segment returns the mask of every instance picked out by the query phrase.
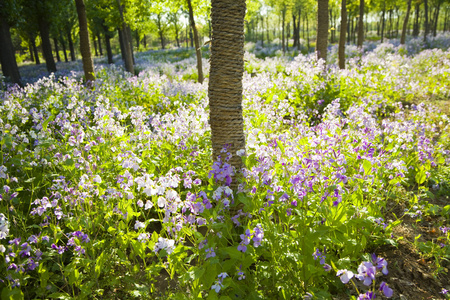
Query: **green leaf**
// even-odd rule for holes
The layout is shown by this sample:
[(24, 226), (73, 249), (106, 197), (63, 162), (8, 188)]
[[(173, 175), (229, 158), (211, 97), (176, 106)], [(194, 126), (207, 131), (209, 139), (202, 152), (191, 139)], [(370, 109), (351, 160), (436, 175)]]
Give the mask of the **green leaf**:
[(426, 177), (426, 173), (423, 167), (420, 167), (420, 169), (418, 173), (416, 174), (415, 179), (416, 181), (419, 185), (423, 183), (424, 181), (425, 183)]
[(8, 287), (4, 287), (1, 294), (1, 299), (4, 300), (20, 300), (24, 299), (24, 295), (22, 291), (20, 289), (16, 288), (12, 289), (12, 290)]
[(371, 172), (372, 166), (371, 162), (367, 160), (364, 160), (363, 163), (363, 167), (365, 175), (367, 175)]

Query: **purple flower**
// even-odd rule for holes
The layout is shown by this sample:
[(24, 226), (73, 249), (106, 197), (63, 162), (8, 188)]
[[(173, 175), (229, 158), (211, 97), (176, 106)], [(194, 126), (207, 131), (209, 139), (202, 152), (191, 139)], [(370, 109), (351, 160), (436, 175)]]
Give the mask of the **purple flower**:
[(449, 290), (448, 290), (444, 288), (442, 288), (442, 291), (440, 293), (445, 295), (448, 294)]
[(393, 291), (384, 281), (380, 284), (380, 288), (379, 290), (383, 292), (386, 297), (388, 298), (392, 297), (393, 293)]
[(367, 286), (370, 286), (372, 282), (375, 278), (376, 270), (376, 268), (372, 263), (368, 262), (362, 262), (358, 268), (358, 273), (355, 277), (359, 279), (359, 280), (364, 282), (362, 283)]
[(206, 259), (208, 259), (210, 257), (215, 257), (216, 255), (213, 248), (212, 247), (210, 248), (206, 248), (205, 251), (207, 253), (206, 255)]
[(388, 273), (387, 266), (387, 262), (384, 258), (378, 257), (377, 258), (375, 254), (372, 254), (372, 258), (373, 264), (375, 264), (377, 269), (380, 269), (384, 275), (387, 275)]
[(376, 296), (375, 293), (369, 291), (364, 294), (360, 294), (357, 299), (357, 300), (374, 299), (375, 299)]
[(261, 243), (264, 236), (263, 230), (262, 230), (260, 225), (256, 225), (258, 226), (254, 228), (254, 235), (253, 237), (254, 247), (258, 247)]
[(339, 276), (342, 283), (346, 284), (351, 280), (349, 279), (353, 278), (354, 274), (352, 271), (349, 271), (345, 269), (341, 270), (338, 270), (336, 276)]

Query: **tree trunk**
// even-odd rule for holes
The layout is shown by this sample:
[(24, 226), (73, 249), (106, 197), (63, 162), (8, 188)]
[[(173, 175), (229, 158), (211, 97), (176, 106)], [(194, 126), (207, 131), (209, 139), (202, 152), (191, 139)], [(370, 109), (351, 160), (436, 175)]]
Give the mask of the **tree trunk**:
[(0, 13), (0, 59), (3, 75), (9, 79), (13, 83), (20, 84), (18, 85), (22, 86), (21, 78), (17, 64), (13, 44), (11, 38), (10, 29), (9, 25)]
[(297, 35), (296, 33), (297, 41), (297, 48), (299, 52), (301, 50), (300, 37), (300, 27), (301, 13), (301, 9), (299, 9), (298, 12), (297, 30)]
[(413, 36), (417, 37), (419, 34), (419, 25), (420, 7), (420, 3), (417, 3), (415, 7), (415, 20), (413, 28)]
[(309, 26), (308, 17), (307, 13), (305, 14), (306, 20), (306, 30), (307, 46), (307, 52), (308, 54), (310, 50), (310, 46), (309, 31)]
[(158, 34), (160, 38), (161, 47), (164, 51), (165, 47), (164, 32), (162, 26), (161, 14), (159, 12), (157, 15), (157, 19), (156, 21), (158, 29)]
[(297, 32), (296, 21), (296, 17), (294, 11), (292, 12), (293, 26), (293, 48), (297, 47)]
[(30, 59), (33, 63), (35, 61), (34, 58), (33, 49), (31, 45), (31, 42), (29, 42), (29, 49), (28, 49), (30, 53)]
[(63, 50), (63, 51), (65, 62), (68, 62), (68, 58), (66, 49), (66, 45), (64, 40), (60, 34), (60, 39)]
[(136, 43), (137, 51), (139, 51), (140, 44), (139, 31), (137, 30), (135, 31), (135, 35)]
[[(191, 0), (187, 0), (189, 12), (189, 18), (191, 27), (193, 30), (195, 47), (196, 51), (197, 63), (198, 77), (198, 81), (199, 83), (203, 83), (204, 77), (203, 79), (202, 60), (201, 47), (199, 43), (198, 33), (196, 28)], [(214, 27), (213, 25), (213, 29), (214, 31)]]
[(440, 2), (438, 2), (435, 15), (434, 20), (433, 32), (433, 36), (436, 37), (437, 33), (438, 22), (440, 10)]
[(70, 30), (68, 33), (68, 35), (69, 47), (71, 56), (71, 60), (74, 61), (76, 61), (75, 52), (74, 46)]
[(144, 33), (143, 40), (144, 49), (147, 49), (147, 45), (146, 36)]
[(49, 25), (47, 21), (42, 18), (44, 17), (39, 16), (38, 19), (38, 24), (42, 42), (42, 49), (43, 53), (46, 63), (46, 65), (48, 72), (56, 72), (56, 66), (53, 58), (52, 49), (50, 42), (49, 31)]
[(121, 51), (121, 55), (122, 61), (126, 62), (125, 61), (125, 53), (126, 51), (124, 47), (124, 43), (123, 32), (121, 28), (118, 28), (119, 43)]
[(359, 48), (362, 48), (364, 39), (364, 0), (360, 0), (359, 10), (359, 14), (358, 33), (358, 37), (357, 44)]
[(429, 31), (428, 20), (428, 0), (424, 0), (424, 13), (425, 17), (424, 24), (424, 36), (423, 41), (426, 42), (427, 40), (427, 36)]
[(397, 10), (397, 15), (396, 30), (396, 38), (398, 38), (399, 24), (400, 17), (400, 13), (398, 9)]
[[(237, 172), (242, 168), (242, 159), (235, 153), (240, 150), (245, 150), (245, 141), (243, 116), (242, 111), (242, 81), (244, 69), (244, 20), (246, 7), (245, 0), (211, 0), (212, 35), (211, 48), (211, 60), (210, 77), (208, 90), (210, 113), (211, 136), (213, 152), (213, 161), (217, 160), (219, 156), (226, 157), (220, 151), (225, 147), (232, 156), (229, 162)], [(231, 188), (236, 189), (238, 185), (236, 177), (232, 175)]]
[(283, 56), (286, 52), (286, 48), (285, 31), (285, 20), (286, 10), (284, 7), (282, 10), (282, 46)]
[(381, 43), (383, 43), (384, 36), (385, 22), (385, 13), (386, 9), (385, 8), (385, 2), (384, 0), (384, 5), (382, 13), (382, 17), (381, 34)]
[(192, 28), (193, 27), (189, 26), (189, 31), (190, 47), (193, 48), (194, 48), (194, 40), (192, 30)]
[(94, 34), (93, 39), (94, 48), (95, 56), (97, 57), (99, 56), (98, 51), (97, 42)]
[(132, 51), (130, 43), (130, 39), (128, 36), (128, 30), (127, 25), (124, 20), (123, 13), (123, 7), (120, 2), (120, 0), (117, 0), (120, 16), (121, 20), (122, 32), (123, 43), (125, 63), (125, 69), (132, 74), (134, 74), (134, 69)]
[(341, 3), (341, 16), (340, 31), (339, 46), (338, 50), (339, 66), (340, 69), (345, 69), (345, 45), (346, 37), (347, 21), (347, 17), (346, 0), (342, 0)]
[(95, 79), (94, 69), (93, 62), (91, 55), (90, 45), (89, 40), (89, 36), (87, 20), (85, 7), (84, 0), (75, 0), (78, 17), (80, 32), (79, 30), (80, 40), (80, 51), (82, 56), (83, 68), (86, 82), (88, 86), (92, 86), (93, 82)]
[(261, 15), (261, 35), (262, 47), (264, 47), (264, 19)]
[(62, 62), (61, 61), (59, 53), (58, 45), (57, 40), (56, 38), (53, 38), (54, 42), (56, 57), (58, 62)]
[(102, 45), (100, 35), (100, 33), (97, 34), (97, 39), (98, 43), (99, 51), (100, 56), (103, 56)]
[(133, 45), (132, 40), (132, 36), (131, 29), (127, 24), (127, 30), (126, 28), (127, 35), (126, 37), (129, 43), (130, 49), (132, 51), (130, 51), (132, 59), (133, 65), (133, 67), (135, 63)]
[(31, 38), (31, 44), (33, 49), (35, 60), (36, 65), (39, 65), (40, 63), (39, 53), (38, 52), (35, 41), (35, 38)]
[(406, 38), (406, 31), (407, 29), (409, 16), (411, 8), (411, 1), (413, 0), (408, 0), (407, 9), (403, 25), (401, 37), (400, 44), (405, 44)]
[(270, 37), (269, 22), (269, 17), (266, 17), (266, 22), (267, 38), (267, 43), (270, 44)]
[(112, 51), (111, 47), (110, 38), (109, 32), (105, 30), (105, 44), (107, 53), (108, 63), (109, 64), (113, 64), (113, 58)]

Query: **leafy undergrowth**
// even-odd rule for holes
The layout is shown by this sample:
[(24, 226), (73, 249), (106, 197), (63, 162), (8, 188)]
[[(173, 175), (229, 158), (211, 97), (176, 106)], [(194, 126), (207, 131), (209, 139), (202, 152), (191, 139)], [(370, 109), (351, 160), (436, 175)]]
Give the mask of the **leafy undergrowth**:
[[(1, 92), (0, 223), (0, 283), (2, 298), (87, 299), (166, 299), (320, 299), (370, 297), (404, 299), (445, 298), (444, 291), (449, 289), (448, 274), (450, 254), (449, 209), (450, 179), (450, 120), (448, 115), (426, 101), (449, 101), (449, 50), (429, 49), (408, 56), (405, 48), (381, 44), (372, 51), (351, 59), (345, 71), (330, 64), (326, 68), (312, 56), (298, 56), (291, 60), (276, 57), (263, 60), (247, 53), (243, 103), (247, 148), (230, 154), (225, 147), (221, 161), (212, 162), (208, 116), (207, 84), (193, 83), (194, 59), (173, 58), (172, 62), (158, 62), (152, 52), (137, 55), (139, 76), (132, 76), (116, 66), (98, 66), (94, 90), (85, 89), (76, 75), (44, 78), (21, 89), (13, 87)], [(246, 167), (241, 170), (233, 170), (226, 161), (232, 154), (241, 156)], [(231, 175), (239, 173), (239, 188), (233, 192), (229, 187)], [(170, 61), (168, 54), (157, 54)]]

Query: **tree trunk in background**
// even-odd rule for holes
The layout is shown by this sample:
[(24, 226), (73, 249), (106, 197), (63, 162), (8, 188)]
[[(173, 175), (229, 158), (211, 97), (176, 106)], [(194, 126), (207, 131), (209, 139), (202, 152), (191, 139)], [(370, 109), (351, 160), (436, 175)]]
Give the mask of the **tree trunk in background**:
[(407, 29), (409, 16), (411, 8), (411, 1), (413, 0), (408, 0), (407, 9), (403, 25), (401, 37), (400, 44), (405, 44), (406, 38), (406, 31)]
[(396, 30), (396, 38), (398, 38), (399, 27), (400, 13), (398, 9), (397, 10), (397, 15)]
[(110, 39), (111, 39), (108, 31), (106, 29), (105, 31), (105, 44), (107, 53), (108, 63), (109, 64), (113, 64), (113, 58), (111, 46)]
[(294, 13), (295, 12), (292, 12), (293, 26), (293, 48), (297, 47), (298, 46), (297, 43), (297, 32), (296, 21), (296, 17)]
[(158, 33), (160, 40), (161, 45), (161, 49), (165, 50), (165, 45), (164, 34), (162, 26), (161, 13), (158, 13), (157, 16), (156, 22), (158, 29)]
[(80, 51), (82, 56), (83, 68), (86, 82), (88, 86), (92, 86), (93, 82), (95, 79), (93, 60), (92, 60), (90, 47), (88, 27), (85, 7), (84, 0), (75, 0), (78, 17), (80, 32), (79, 30), (80, 40)]
[(261, 15), (261, 35), (262, 47), (264, 47), (264, 19)]
[(282, 46), (283, 56), (286, 52), (286, 47), (285, 30), (285, 22), (286, 8), (283, 8), (282, 11), (282, 42)]
[(98, 43), (99, 51), (100, 56), (103, 56), (102, 44), (101, 42), (100, 33), (97, 34), (97, 39)]
[(35, 41), (35, 38), (31, 38), (31, 44), (33, 49), (35, 60), (36, 65), (39, 65), (40, 63), (39, 53), (38, 52)]
[[(189, 17), (190, 25), (193, 30), (195, 47), (197, 60), (198, 80), (199, 83), (203, 83), (204, 77), (203, 79), (202, 60), (201, 47), (199, 43), (198, 33), (196, 28), (191, 0), (187, 0), (189, 12)], [(213, 29), (214, 31), (214, 26)]]
[[(332, 9), (329, 9), (329, 18), (331, 27), (334, 28), (333, 23), (332, 24), (333, 18)], [(330, 35), (330, 42), (331, 44), (334, 43), (334, 31), (336, 30), (331, 30)]]
[(190, 47), (193, 48), (194, 48), (194, 40), (192, 30), (192, 28), (193, 27), (189, 26), (189, 31)]
[(419, 29), (420, 29), (419, 25), (420, 7), (420, 3), (417, 3), (415, 7), (415, 20), (413, 28), (413, 36), (417, 37), (419, 34)]
[[(222, 147), (227, 146), (227, 151), (233, 156), (229, 162), (237, 172), (242, 168), (242, 159), (235, 153), (240, 150), (245, 150), (245, 144), (244, 125), (242, 109), (242, 81), (244, 69), (244, 20), (246, 8), (245, 0), (211, 0), (212, 35), (211, 48), (211, 60), (210, 77), (208, 90), (210, 113), (211, 135), (214, 162), (220, 156), (225, 157), (221, 153)], [(230, 186), (235, 190), (239, 184), (234, 175)]]
[(125, 61), (125, 52), (123, 38), (123, 33), (122, 29), (119, 28), (118, 31), (119, 39), (119, 43), (121, 51), (121, 55), (122, 61), (126, 62)]
[(117, 0), (119, 11), (121, 22), (121, 29), (119, 32), (121, 31), (125, 63), (125, 70), (129, 72), (134, 75), (134, 68), (133, 61), (132, 50), (130, 46), (130, 40), (128, 36), (128, 30), (127, 25), (124, 20), (123, 11), (123, 7), (120, 2), (120, 0)]
[(0, 59), (3, 75), (8, 78), (12, 82), (18, 84), (22, 86), (21, 78), (17, 64), (13, 44), (11, 39), (10, 28), (9, 24), (6, 21), (0, 14)]
[(438, 2), (434, 19), (433, 34), (434, 37), (436, 37), (437, 33), (438, 22), (440, 10), (440, 2)]
[(309, 15), (305, 14), (306, 18), (306, 30), (307, 46), (307, 52), (308, 54), (310, 50), (310, 46), (309, 31), (309, 27), (308, 16)]
[(53, 38), (54, 42), (54, 44), (56, 56), (58, 62), (61, 62), (60, 56), (59, 54), (58, 43), (56, 38)]
[(66, 48), (65, 42), (61, 35), (60, 34), (60, 39), (63, 50), (63, 51), (65, 62), (68, 62), (68, 58)]
[(143, 40), (144, 49), (147, 49), (146, 35), (144, 33)]
[(301, 13), (301, 9), (299, 9), (298, 12), (297, 30), (297, 36), (296, 34), (297, 42), (297, 47), (298, 51), (301, 51), (300, 36), (300, 29)]
[(126, 37), (129, 43), (130, 49), (132, 51), (130, 51), (132, 59), (133, 65), (133, 67), (135, 63), (134, 54), (134, 50), (132, 40), (132, 36), (131, 29), (127, 24), (127, 28), (126, 31), (127, 35)]
[(346, 0), (342, 0), (341, 3), (341, 16), (340, 31), (339, 46), (338, 50), (339, 68), (341, 69), (345, 69), (345, 47), (346, 37), (347, 21), (347, 17)]
[(56, 72), (56, 66), (53, 58), (52, 49), (50, 41), (49, 30), (49, 26), (48, 22), (41, 17), (39, 15), (38, 20), (38, 24), (42, 42), (42, 49), (43, 53), (46, 63), (46, 65), (48, 72)]
[(266, 17), (266, 22), (267, 38), (267, 43), (270, 44), (270, 36), (269, 23), (269, 19), (270, 18)]
[(328, 33), (328, 0), (318, 0), (317, 24), (317, 32), (316, 45), (317, 59), (324, 59), (326, 63), (327, 55)]
[[(351, 21), (348, 21), (347, 19), (347, 44), (350, 45), (351, 41), (351, 32), (352, 34), (351, 27)], [(352, 20), (351, 19), (351, 12), (349, 17), (347, 14), (348, 19)]]
[(69, 47), (71, 56), (71, 60), (74, 61), (76, 61), (75, 52), (74, 46), (71, 34), (69, 31), (68, 35)]
[(35, 61), (34, 58), (33, 49), (31, 45), (31, 42), (29, 42), (29, 47), (28, 51), (30, 52), (30, 59), (33, 63)]
[(138, 52), (139, 50), (140, 44), (139, 31), (137, 30), (136, 29), (135, 34), (136, 46)]
[(99, 57), (97, 56), (99, 56), (98, 51), (97, 42), (94, 34), (93, 39), (94, 48), (95, 56)]
[(429, 31), (428, 20), (428, 0), (424, 0), (424, 13), (425, 17), (424, 24), (424, 36), (423, 41), (426, 42), (427, 40), (427, 36)]
[(390, 38), (392, 38), (392, 33), (393, 29), (392, 22), (392, 10), (393, 9), (389, 10), (389, 27), (387, 36)]
[(384, 5), (382, 13), (382, 17), (381, 34), (381, 43), (383, 43), (384, 36), (385, 22), (385, 13), (386, 9), (385, 8), (385, 2), (384, 0)]
[(362, 48), (364, 39), (364, 0), (360, 0), (359, 11), (359, 16), (358, 31), (358, 35), (357, 44), (359, 48)]

